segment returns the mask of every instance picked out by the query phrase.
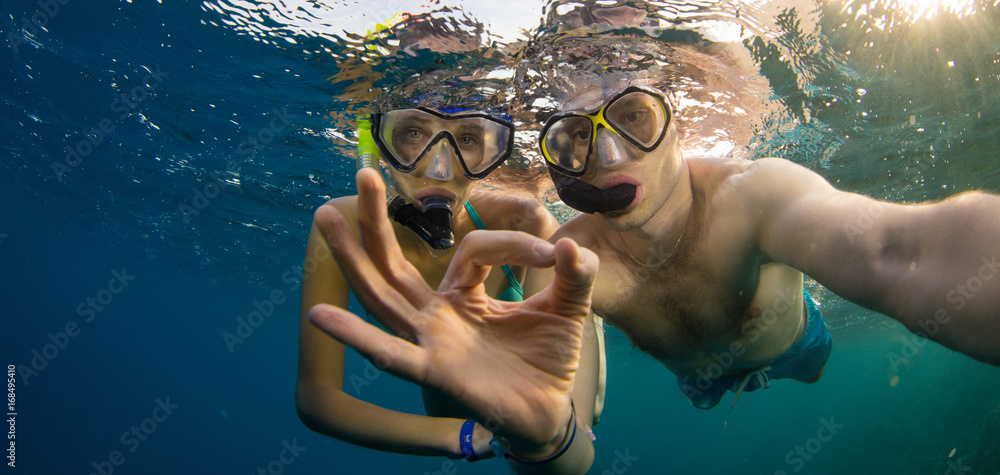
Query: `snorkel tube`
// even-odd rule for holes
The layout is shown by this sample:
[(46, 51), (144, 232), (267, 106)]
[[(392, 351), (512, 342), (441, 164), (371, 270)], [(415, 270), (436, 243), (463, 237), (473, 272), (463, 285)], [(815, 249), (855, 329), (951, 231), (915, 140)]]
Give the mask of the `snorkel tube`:
[[(389, 217), (413, 232), (427, 244), (435, 257), (441, 256), (454, 246), (454, 235), (452, 227), (452, 212), (449, 199), (441, 197), (429, 197), (423, 200), (423, 209), (422, 213), (413, 203), (408, 202), (391, 187), (391, 181), (384, 176), (387, 185), (386, 190)], [(358, 144), (357, 151), (358, 169), (369, 167), (379, 171), (380, 151), (371, 133), (371, 125), (368, 117), (365, 116), (358, 120)]]

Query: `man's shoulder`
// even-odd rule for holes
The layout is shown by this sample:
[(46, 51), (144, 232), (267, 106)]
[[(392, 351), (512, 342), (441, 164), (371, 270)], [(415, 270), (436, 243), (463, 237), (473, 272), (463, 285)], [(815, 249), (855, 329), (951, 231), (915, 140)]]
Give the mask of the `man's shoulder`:
[(776, 157), (768, 157), (755, 159), (700, 157), (686, 158), (693, 173), (711, 177), (723, 177), (740, 174), (755, 173), (762, 170), (770, 172), (775, 171), (789, 171), (793, 169), (804, 169), (804, 168), (787, 159)]
[(736, 159), (689, 159), (693, 186), (708, 195), (718, 199), (737, 198), (742, 201), (780, 194), (782, 190), (804, 184), (809, 186), (813, 180), (824, 181), (821, 177), (808, 169), (786, 159), (769, 157), (754, 160)]

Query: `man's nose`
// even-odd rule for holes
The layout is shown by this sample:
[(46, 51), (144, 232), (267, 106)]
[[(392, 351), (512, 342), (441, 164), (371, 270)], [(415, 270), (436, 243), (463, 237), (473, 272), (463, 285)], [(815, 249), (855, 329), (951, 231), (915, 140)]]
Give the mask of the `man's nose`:
[(618, 167), (626, 163), (629, 156), (620, 137), (613, 132), (604, 128), (600, 128), (597, 133), (597, 149), (600, 160), (603, 167), (610, 169)]

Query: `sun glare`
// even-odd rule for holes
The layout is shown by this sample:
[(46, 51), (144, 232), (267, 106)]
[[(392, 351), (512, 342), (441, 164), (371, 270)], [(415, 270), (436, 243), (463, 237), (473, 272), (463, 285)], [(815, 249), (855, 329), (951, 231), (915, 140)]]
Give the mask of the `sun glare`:
[(894, 17), (909, 23), (913, 23), (922, 19), (929, 19), (939, 14), (947, 14), (954, 15), (960, 18), (975, 13), (977, 9), (976, 0), (883, 0), (861, 1), (848, 0), (845, 4), (843, 11), (859, 16), (875, 16), (877, 11), (889, 11), (894, 13)]

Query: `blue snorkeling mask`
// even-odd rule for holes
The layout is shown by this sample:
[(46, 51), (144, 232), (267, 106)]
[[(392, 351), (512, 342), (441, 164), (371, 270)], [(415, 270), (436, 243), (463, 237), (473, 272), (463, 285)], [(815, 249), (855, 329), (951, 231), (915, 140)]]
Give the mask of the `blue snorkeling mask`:
[(372, 138), (385, 159), (396, 169), (405, 173), (412, 172), (423, 159), (434, 154), (437, 146), (443, 142), (448, 144), (460, 163), (466, 176), (471, 179), (482, 179), (499, 166), (510, 156), (514, 141), (514, 125), (509, 119), (484, 112), (457, 108), (437, 109), (419, 107), (393, 110), (385, 113), (373, 114), (370, 129)]

